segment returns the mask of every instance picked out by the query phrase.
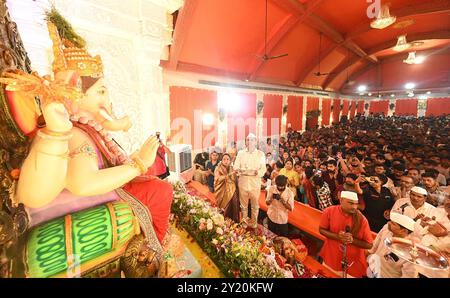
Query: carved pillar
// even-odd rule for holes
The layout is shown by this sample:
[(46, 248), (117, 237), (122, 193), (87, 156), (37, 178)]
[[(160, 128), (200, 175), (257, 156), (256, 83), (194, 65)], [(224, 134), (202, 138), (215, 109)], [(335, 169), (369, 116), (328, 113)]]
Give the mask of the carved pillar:
[[(22, 237), (28, 226), (28, 219), (23, 204), (16, 204), (13, 199), (17, 177), (12, 175), (21, 165), (26, 156), (28, 148), (28, 140), (20, 131), (16, 126), (8, 107), (6, 95), (2, 87), (0, 87), (0, 181), (1, 185), (0, 192), (0, 278), (5, 277), (12, 277), (14, 268), (19, 264), (21, 259), (18, 255), (21, 250), (21, 243)], [(31, 71), (30, 62), (18, 32), (16, 23), (12, 22), (6, 5), (4, 0), (0, 0), (0, 71), (11, 69), (20, 69), (26, 71)]]

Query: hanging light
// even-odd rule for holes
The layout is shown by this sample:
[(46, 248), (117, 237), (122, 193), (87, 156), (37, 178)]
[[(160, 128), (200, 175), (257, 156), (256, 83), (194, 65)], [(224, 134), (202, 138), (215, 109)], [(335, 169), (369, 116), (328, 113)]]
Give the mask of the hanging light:
[(416, 83), (408, 82), (410, 83), (406, 83), (404, 87), (406, 88), (404, 89), (410, 90), (414, 89), (416, 85), (414, 84)]
[(410, 52), (407, 59), (403, 60), (404, 63), (409, 64), (420, 64), (424, 62), (425, 58), (424, 56), (416, 56), (416, 52)]
[(390, 15), (389, 9), (388, 5), (383, 5), (379, 12), (378, 16), (375, 20), (371, 22), (370, 26), (375, 29), (383, 29), (391, 25), (396, 22), (396, 17)]
[(409, 64), (415, 64), (416, 58), (416, 52), (410, 52), (407, 59), (403, 60), (404, 63)]
[(411, 47), (411, 44), (407, 42), (406, 37), (406, 35), (402, 35), (398, 37), (398, 40), (396, 46), (392, 49), (395, 51), (400, 52), (405, 50)]

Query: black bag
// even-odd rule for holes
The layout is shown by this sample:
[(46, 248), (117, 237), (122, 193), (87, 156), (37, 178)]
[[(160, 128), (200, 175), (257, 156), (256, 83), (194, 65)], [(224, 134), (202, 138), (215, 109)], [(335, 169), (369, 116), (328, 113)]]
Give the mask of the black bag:
[[(170, 171), (168, 166), (166, 164), (166, 172), (162, 174), (157, 176), (159, 178), (163, 180), (164, 179), (169, 176), (170, 176)], [(156, 154), (161, 158), (165, 165), (165, 161), (164, 157), (159, 154), (159, 152)]]

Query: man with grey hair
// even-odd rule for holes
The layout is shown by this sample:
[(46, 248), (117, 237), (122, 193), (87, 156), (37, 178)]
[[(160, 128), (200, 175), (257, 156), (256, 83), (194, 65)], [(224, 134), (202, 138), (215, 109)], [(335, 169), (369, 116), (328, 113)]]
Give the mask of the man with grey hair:
[(234, 169), (238, 172), (239, 177), (238, 182), (240, 201), (242, 213), (242, 221), (246, 224), (248, 224), (248, 204), (251, 203), (251, 222), (249, 223), (252, 228), (257, 228), (257, 222), (259, 210), (259, 199), (261, 188), (261, 179), (264, 175), (266, 170), (265, 155), (264, 153), (256, 148), (257, 140), (254, 134), (250, 133), (247, 137), (246, 142), (246, 148), (238, 152), (234, 165)]

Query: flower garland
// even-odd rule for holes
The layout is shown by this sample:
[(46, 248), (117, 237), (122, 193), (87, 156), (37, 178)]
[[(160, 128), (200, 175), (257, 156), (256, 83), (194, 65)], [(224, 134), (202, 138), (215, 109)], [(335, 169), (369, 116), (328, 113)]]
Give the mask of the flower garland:
[(229, 219), (225, 219), (216, 207), (212, 207), (209, 203), (200, 199), (187, 194), (185, 187), (180, 181), (173, 185), (174, 191), (174, 197), (171, 209), (177, 224), (182, 226), (197, 242), (216, 264), (226, 277), (243, 277), (276, 278), (291, 277), (290, 272), (280, 268), (273, 254), (262, 252), (267, 250), (268, 240), (263, 236), (257, 236), (250, 233)]

